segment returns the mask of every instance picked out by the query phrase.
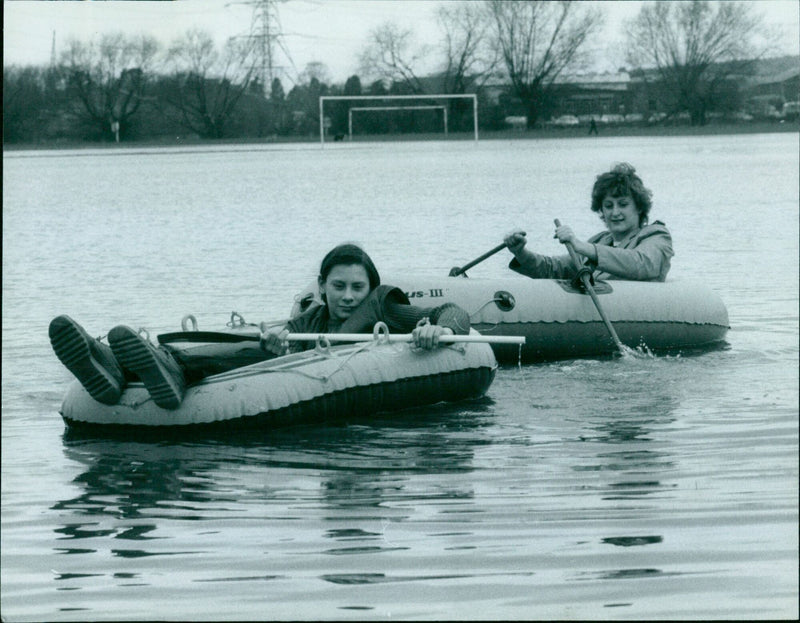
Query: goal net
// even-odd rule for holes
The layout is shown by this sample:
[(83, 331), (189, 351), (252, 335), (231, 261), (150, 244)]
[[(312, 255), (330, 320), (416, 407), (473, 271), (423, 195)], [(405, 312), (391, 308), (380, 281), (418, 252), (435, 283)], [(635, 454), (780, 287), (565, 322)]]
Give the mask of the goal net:
[[(431, 95), (388, 95), (366, 96), (319, 96), (320, 127), (320, 141), (323, 146), (333, 124), (330, 117), (326, 117), (325, 104), (331, 101), (350, 101), (354, 103), (371, 102), (380, 102), (382, 105), (370, 106), (347, 106), (347, 136), (352, 140), (353, 132), (353, 121), (354, 113), (375, 112), (391, 112), (415, 110), (442, 110), (442, 121), (445, 137), (448, 133), (448, 106), (444, 102), (455, 99), (471, 100), (474, 140), (478, 141), (478, 125), (477, 96), (473, 94), (435, 94)], [(336, 140), (342, 139), (345, 135), (344, 128), (339, 127), (335, 133)], [(396, 105), (386, 105), (396, 100)], [(412, 104), (413, 99), (420, 103)], [(439, 102), (432, 105), (432, 101)]]

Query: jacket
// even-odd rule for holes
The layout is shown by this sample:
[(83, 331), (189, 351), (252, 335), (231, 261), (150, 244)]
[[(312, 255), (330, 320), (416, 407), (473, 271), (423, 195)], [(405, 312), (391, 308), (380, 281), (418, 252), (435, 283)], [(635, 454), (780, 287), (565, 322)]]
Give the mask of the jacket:
[[(340, 325), (338, 333), (371, 333), (376, 322), (384, 322), (392, 333), (406, 333), (412, 331), (420, 320), (427, 317), (431, 323), (450, 328), (456, 334), (469, 334), (470, 322), (468, 313), (457, 305), (450, 303), (431, 308), (424, 308), (411, 305), (402, 290), (393, 286), (381, 285), (375, 288), (361, 303), (349, 318)], [(329, 317), (327, 305), (313, 305), (304, 312), (288, 322), (287, 327), (290, 332), (309, 333), (327, 333)], [(314, 348), (315, 342), (296, 342), (291, 345), (292, 352)]]
[[(590, 238), (588, 242), (595, 245), (598, 257), (597, 262), (586, 260), (585, 265), (592, 269), (594, 279), (618, 279), (648, 281), (665, 281), (674, 254), (670, 232), (661, 221), (654, 221), (618, 244), (614, 242), (611, 232), (605, 231)], [(534, 278), (572, 279), (576, 276), (577, 270), (569, 255), (555, 256), (545, 256), (533, 253), (521, 263), (515, 257), (509, 264), (509, 268), (521, 274)]]

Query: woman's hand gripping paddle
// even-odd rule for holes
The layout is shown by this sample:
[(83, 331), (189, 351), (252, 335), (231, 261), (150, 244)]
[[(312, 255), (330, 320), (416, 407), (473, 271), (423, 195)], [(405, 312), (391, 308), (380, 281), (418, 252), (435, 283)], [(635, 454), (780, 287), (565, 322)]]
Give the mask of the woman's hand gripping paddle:
[[(618, 350), (623, 355), (636, 352), (622, 344), (616, 332), (604, 310), (596, 293), (592, 287), (589, 274), (581, 272), (580, 277), (586, 290), (590, 295)], [(571, 242), (566, 242), (565, 245), (574, 264), (579, 271), (583, 266)], [(562, 226), (558, 218), (554, 220), (556, 227)]]

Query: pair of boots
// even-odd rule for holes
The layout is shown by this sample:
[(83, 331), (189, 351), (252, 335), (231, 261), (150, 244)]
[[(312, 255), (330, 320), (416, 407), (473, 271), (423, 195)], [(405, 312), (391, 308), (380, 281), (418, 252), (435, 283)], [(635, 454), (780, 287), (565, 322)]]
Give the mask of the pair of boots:
[(186, 382), (181, 367), (169, 353), (156, 347), (129, 327), (122, 325), (114, 327), (108, 334), (109, 346), (92, 337), (76, 322), (63, 314), (53, 319), (49, 327), (49, 337), (56, 356), (74, 375), (93, 398), (102, 403), (112, 405), (118, 402), (126, 384), (125, 371), (132, 373), (142, 381), (156, 404), (164, 409), (174, 409), (180, 406), (185, 392)]

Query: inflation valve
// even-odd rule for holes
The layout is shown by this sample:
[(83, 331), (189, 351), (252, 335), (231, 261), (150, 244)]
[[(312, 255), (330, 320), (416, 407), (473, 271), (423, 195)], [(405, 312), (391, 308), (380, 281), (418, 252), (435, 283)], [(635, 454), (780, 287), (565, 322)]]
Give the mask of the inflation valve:
[(494, 301), (498, 308), (502, 311), (507, 312), (512, 310), (515, 306), (515, 300), (513, 296), (509, 292), (505, 291), (497, 291), (494, 295)]

